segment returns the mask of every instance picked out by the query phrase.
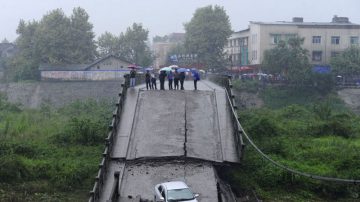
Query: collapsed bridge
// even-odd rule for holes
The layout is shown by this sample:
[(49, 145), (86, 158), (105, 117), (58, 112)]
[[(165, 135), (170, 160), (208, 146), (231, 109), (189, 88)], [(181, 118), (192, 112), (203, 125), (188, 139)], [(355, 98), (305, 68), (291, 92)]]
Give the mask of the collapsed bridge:
[(154, 200), (154, 186), (159, 183), (175, 180), (181, 180), (188, 184), (194, 192), (200, 194), (199, 201), (232, 201), (233, 196), (230, 189), (223, 185), (218, 177), (214, 166), (230, 163), (239, 163), (241, 158), (243, 146), (240, 128), (235, 123), (236, 115), (234, 111), (232, 91), (229, 84), (227, 90), (209, 81), (202, 81), (198, 83), (198, 90), (194, 91), (190, 81), (185, 81), (185, 90), (146, 90), (145, 85), (139, 85), (133, 88), (128, 88), (127, 79), (123, 84), (116, 110), (114, 111), (113, 118), (107, 140), (107, 144), (96, 180), (89, 201), (139, 201)]

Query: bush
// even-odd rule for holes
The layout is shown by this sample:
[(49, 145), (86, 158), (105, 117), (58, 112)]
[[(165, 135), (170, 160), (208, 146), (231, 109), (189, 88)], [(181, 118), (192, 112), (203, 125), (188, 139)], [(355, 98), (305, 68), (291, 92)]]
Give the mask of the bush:
[(106, 133), (106, 126), (103, 125), (101, 121), (92, 119), (87, 117), (73, 117), (64, 127), (64, 131), (56, 135), (55, 136), (55, 142), (61, 144), (75, 144), (90, 145), (94, 145), (98, 144), (104, 140)]
[(0, 182), (15, 183), (13, 182), (25, 181), (31, 179), (32, 175), (31, 172), (26, 165), (22, 160), (20, 156), (16, 155), (6, 155), (0, 157)]
[(251, 93), (257, 93), (259, 90), (261, 86), (260, 82), (257, 80), (233, 80), (233, 84), (234, 88), (238, 91), (243, 91)]

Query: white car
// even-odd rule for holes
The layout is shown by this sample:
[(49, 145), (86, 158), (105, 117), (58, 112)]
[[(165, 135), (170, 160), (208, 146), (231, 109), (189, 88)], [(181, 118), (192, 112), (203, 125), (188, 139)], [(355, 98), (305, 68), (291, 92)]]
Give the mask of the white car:
[(154, 198), (155, 202), (160, 202), (158, 201), (165, 202), (178, 202), (182, 201), (193, 202), (198, 202), (196, 198), (200, 195), (198, 194), (193, 194), (193, 193), (190, 189), (184, 182), (180, 181), (170, 181), (172, 182), (167, 182), (155, 185), (155, 194)]

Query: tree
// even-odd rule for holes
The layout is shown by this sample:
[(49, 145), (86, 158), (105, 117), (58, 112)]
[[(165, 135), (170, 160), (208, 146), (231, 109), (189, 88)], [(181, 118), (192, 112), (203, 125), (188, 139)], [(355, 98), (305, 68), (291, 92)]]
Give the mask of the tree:
[(223, 49), (226, 43), (228, 38), (232, 33), (229, 18), (225, 11), (223, 7), (217, 6), (209, 6), (197, 9), (195, 13), (190, 22), (185, 24), (186, 35), (185, 38), (185, 46), (189, 53), (197, 54), (198, 58), (198, 62), (204, 64), (208, 67), (216, 68), (223, 67), (225, 63), (224, 54)]
[(128, 60), (137, 64), (146, 65), (143, 63), (149, 63), (145, 61), (147, 61), (151, 60), (151, 55), (149, 50), (145, 42), (147, 41), (148, 37), (148, 31), (143, 28), (141, 24), (133, 23), (132, 27), (127, 28), (127, 30), (124, 34), (120, 36), (120, 45), (124, 45), (126, 53), (125, 58), (129, 59)]
[(308, 50), (302, 48), (301, 46), (304, 42), (304, 38), (295, 37), (290, 39), (287, 41), (280, 41), (278, 45), (275, 48), (265, 51), (264, 55), (264, 59), (262, 63), (262, 68), (269, 73), (281, 73), (293, 84), (302, 85), (309, 81), (310, 73), (310, 65), (308, 55)]
[(65, 65), (68, 64), (87, 63), (93, 60), (96, 55), (96, 48), (94, 40), (94, 34), (92, 31), (93, 26), (88, 21), (89, 17), (85, 10), (79, 8), (75, 8), (71, 17), (67, 17), (61, 9), (57, 9), (50, 12), (43, 16), (39, 22), (35, 21), (26, 23), (24, 20), (20, 20), (17, 30), (18, 37), (16, 40), (16, 44), (19, 50), (19, 54), (10, 61), (10, 68), (6, 69), (7, 76), (14, 80), (30, 79), (34, 79), (38, 78), (38, 68), (40, 63), (59, 64)]
[(0, 42), (3, 43), (11, 43), (5, 38)]
[(74, 63), (78, 63), (91, 62), (95, 57), (97, 53), (96, 50), (96, 46), (94, 41), (95, 35), (93, 31), (92, 32), (93, 26), (89, 21), (89, 16), (84, 9), (79, 7), (73, 9), (73, 13), (71, 17), (70, 38), (70, 42), (77, 42), (72, 44), (72, 48), (71, 46), (72, 51), (71, 60)]
[(78, 43), (75, 41), (71, 41), (71, 23), (70, 19), (65, 16), (64, 12), (60, 9), (56, 9), (43, 16), (36, 31), (35, 40), (35, 48), (39, 57), (41, 63), (55, 64), (68, 64), (73, 63), (72, 58), (72, 54), (73, 50), (71, 49), (74, 45), (70, 43)]
[(141, 24), (133, 23), (132, 27), (128, 27), (125, 33), (122, 33), (117, 37), (107, 31), (98, 38), (98, 43), (100, 55), (114, 54), (115, 55), (123, 58), (133, 63), (143, 66), (148, 66), (152, 64), (154, 57), (153, 57), (149, 48), (146, 43), (148, 36), (148, 31), (143, 28)]
[(119, 42), (119, 38), (108, 32), (105, 32), (105, 33), (99, 36), (97, 42), (99, 50), (98, 49), (100, 56), (104, 56), (109, 54), (113, 54), (115, 55), (119, 54), (120, 50), (119, 48), (120, 46)]
[(360, 47), (352, 46), (344, 51), (343, 53), (331, 59), (331, 64), (332, 70), (335, 74), (340, 75), (348, 76), (356, 74), (360, 74)]
[(40, 58), (36, 52), (34, 40), (39, 23), (35, 21), (30, 22), (26, 23), (24, 20), (20, 20), (16, 33), (20, 35), (15, 42), (19, 50), (19, 53), (8, 61), (5, 66), (5, 75), (6, 75), (5, 79), (17, 81), (20, 80), (38, 79), (38, 72), (37, 70)]

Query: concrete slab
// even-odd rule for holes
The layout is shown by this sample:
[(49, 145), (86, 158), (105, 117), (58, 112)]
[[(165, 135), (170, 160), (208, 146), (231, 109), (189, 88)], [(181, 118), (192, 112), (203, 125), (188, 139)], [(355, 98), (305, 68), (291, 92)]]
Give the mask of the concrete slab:
[(138, 95), (139, 91), (139, 87), (134, 87), (136, 88), (130, 88), (128, 89), (124, 105), (123, 111), (121, 115), (121, 120), (119, 124), (119, 128), (116, 135), (112, 153), (112, 158), (126, 158), (127, 148), (128, 150), (129, 139), (131, 134), (133, 121), (134, 121), (134, 116), (137, 103)]
[(184, 181), (194, 192), (200, 194), (199, 201), (206, 202), (217, 202), (217, 181), (215, 171), (211, 164), (201, 162), (200, 163), (185, 161), (172, 161), (170, 162), (140, 162), (127, 164), (125, 169), (122, 183), (120, 189), (120, 196), (126, 198), (134, 198), (138, 195), (141, 195), (141, 200), (153, 200), (154, 196), (154, 186), (159, 183), (176, 180)]
[(180, 156), (184, 156), (185, 126), (185, 106), (184, 91), (140, 91), (133, 127), (132, 135), (127, 156), (127, 159), (132, 159), (150, 157), (159, 157)]
[(224, 88), (213, 83), (208, 81), (204, 81), (203, 83), (209, 87), (214, 89), (216, 97), (216, 101), (217, 109), (219, 124), (221, 139), (223, 155), (223, 161), (230, 162), (240, 162), (240, 160), (237, 152), (235, 143), (233, 127), (231, 118), (229, 114), (230, 114), (230, 107), (227, 103), (227, 95), (224, 89)]
[(222, 156), (221, 141), (220, 137), (219, 124), (217, 112), (215, 95), (213, 91), (191, 91), (186, 93), (186, 128), (187, 130), (186, 135), (187, 139), (186, 146), (187, 156), (207, 160), (213, 161), (222, 162), (223, 157)]

